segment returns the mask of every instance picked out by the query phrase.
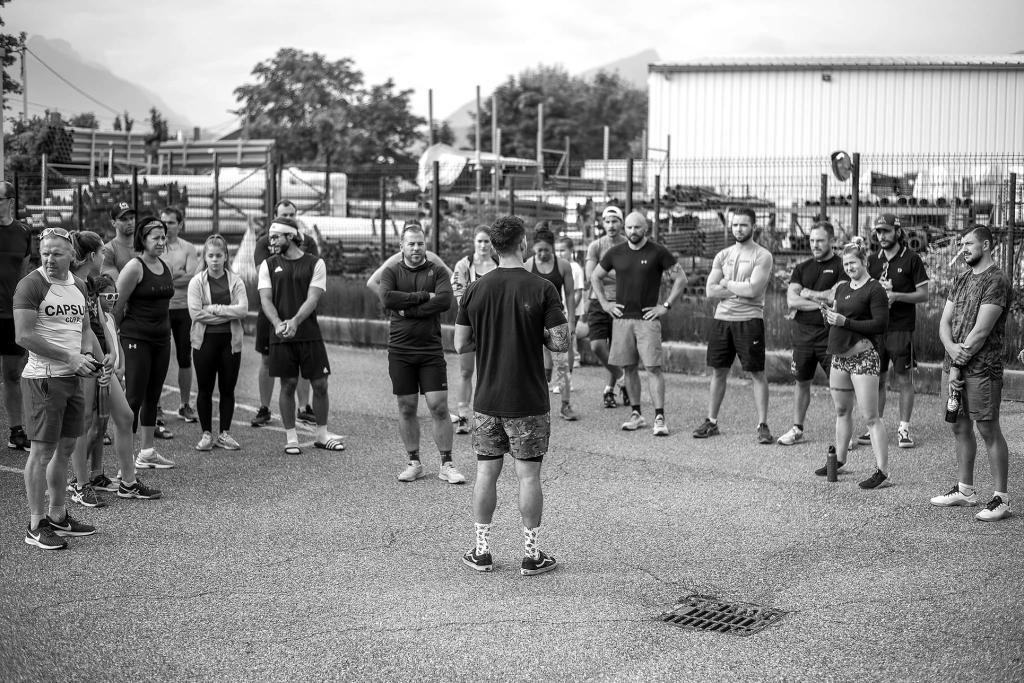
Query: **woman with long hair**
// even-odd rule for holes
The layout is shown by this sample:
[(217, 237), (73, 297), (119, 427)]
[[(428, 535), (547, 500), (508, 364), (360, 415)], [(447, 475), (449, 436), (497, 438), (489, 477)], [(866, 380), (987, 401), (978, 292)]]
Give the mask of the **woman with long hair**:
[(171, 348), (170, 336), (169, 303), (174, 291), (170, 267), (161, 259), (166, 242), (167, 228), (163, 222), (154, 216), (146, 216), (139, 219), (133, 238), (135, 252), (141, 255), (128, 262), (119, 274), (117, 285), (119, 296), (114, 311), (114, 320), (120, 327), (126, 370), (126, 396), (134, 415), (133, 432), (137, 432), (141, 424), (141, 448), (135, 463), (137, 468), (166, 469), (174, 467), (175, 463), (156, 452), (153, 445), (156, 427), (157, 409), (169, 365)]
[[(229, 269), (228, 245), (222, 235), (214, 234), (207, 239), (200, 255), (200, 269), (188, 285), (188, 308), (192, 321), (190, 336), (198, 386), (196, 405), (203, 434), (195, 449), (208, 452), (214, 447), (238, 451), (241, 445), (229, 434), (235, 406), (234, 391), (240, 371), (243, 336), (242, 321), (248, 313), (248, 299), (244, 283), (240, 277)], [(215, 383), (219, 389), (220, 434), (214, 439), (212, 432), (212, 398)]]
[[(857, 237), (842, 250), (843, 267), (850, 280), (838, 283), (832, 308), (822, 306), (822, 313), (829, 328), (828, 352), (832, 357), (830, 388), (836, 411), (836, 424), (835, 449), (839, 470), (846, 464), (849, 444), (853, 429), (852, 415), (855, 397), (862, 417), (866, 420), (876, 461), (876, 472), (858, 485), (864, 489), (874, 489), (889, 485), (888, 443), (884, 425), (878, 414), (878, 388), (880, 364), (877, 348), (878, 338), (887, 328), (889, 312), (888, 297), (882, 285), (869, 276), (867, 269), (868, 251), (862, 238)], [(823, 476), (827, 473), (827, 465), (814, 473)]]
[[(458, 261), (455, 266), (452, 280), (453, 292), (456, 300), (461, 306), (461, 299), (467, 287), (478, 278), (498, 267), (498, 260), (491, 246), (488, 227), (480, 225), (474, 235), (474, 251)], [(459, 378), (456, 384), (457, 413), (452, 413), (452, 420), (456, 423), (455, 434), (470, 434), (469, 415), (469, 407), (473, 394), (473, 377), (475, 361), (475, 352), (459, 354)]]
[[(72, 262), (72, 272), (87, 283), (87, 303), (91, 330), (105, 353), (114, 355), (114, 373), (99, 378), (83, 377), (81, 381), (86, 407), (85, 428), (72, 455), (72, 463), (75, 475), (68, 488), (74, 502), (87, 507), (102, 507), (106, 504), (96, 491), (116, 492), (120, 498), (155, 499), (161, 497), (161, 492), (144, 484), (135, 474), (132, 427), (133, 416), (121, 383), (124, 376), (124, 356), (112, 318), (108, 315), (118, 298), (109, 277), (100, 274), (103, 243), (98, 235), (89, 231), (71, 232), (71, 242), (75, 251)], [(103, 450), (103, 435), (107, 427), (107, 419), (98, 414), (97, 395), (101, 386), (109, 391), (109, 415), (114, 425), (114, 447), (120, 468), (118, 481), (113, 481), (105, 475), (102, 464)]]

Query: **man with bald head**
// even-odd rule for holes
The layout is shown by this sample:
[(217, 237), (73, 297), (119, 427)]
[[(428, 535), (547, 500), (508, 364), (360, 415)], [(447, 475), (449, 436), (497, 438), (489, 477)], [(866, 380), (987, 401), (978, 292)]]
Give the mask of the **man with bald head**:
[[(642, 361), (648, 372), (648, 382), (655, 410), (653, 433), (656, 437), (669, 435), (664, 413), (664, 380), (662, 370), (662, 341), (660, 317), (667, 312), (686, 284), (686, 274), (669, 250), (647, 238), (647, 220), (638, 212), (632, 212), (625, 219), (625, 243), (613, 247), (606, 252), (592, 273), (591, 281), (595, 295), (602, 308), (612, 319), (612, 343), (609, 355), (609, 363), (623, 368), (632, 410), (630, 418), (621, 426), (623, 430), (634, 431), (647, 425), (641, 411), (641, 388), (638, 363)], [(611, 271), (616, 272), (616, 300), (609, 302), (602, 279)], [(660, 297), (662, 277), (667, 271), (673, 282), (671, 291), (663, 301)]]

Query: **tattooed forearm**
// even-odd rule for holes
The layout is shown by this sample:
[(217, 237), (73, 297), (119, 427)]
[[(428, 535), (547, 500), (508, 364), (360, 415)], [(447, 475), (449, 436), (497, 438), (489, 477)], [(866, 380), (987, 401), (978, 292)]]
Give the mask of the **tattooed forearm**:
[(569, 325), (566, 323), (553, 328), (546, 330), (548, 334), (545, 338), (544, 344), (546, 348), (555, 353), (563, 353), (568, 351), (570, 343)]

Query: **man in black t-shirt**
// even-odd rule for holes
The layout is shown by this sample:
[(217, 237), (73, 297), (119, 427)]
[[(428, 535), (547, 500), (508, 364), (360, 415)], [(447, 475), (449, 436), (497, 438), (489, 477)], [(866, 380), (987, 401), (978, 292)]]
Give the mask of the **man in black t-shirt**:
[[(913, 336), (916, 325), (916, 305), (928, 302), (929, 280), (924, 264), (917, 253), (908, 248), (899, 217), (886, 212), (875, 219), (874, 230), (880, 249), (868, 258), (868, 271), (886, 290), (890, 304), (889, 326), (882, 337), (879, 350), (880, 362), (878, 410), (883, 417), (886, 401), (887, 371), (891, 360), (897, 379), (900, 397), (899, 406), (900, 417), (897, 446), (901, 448), (914, 448), (910, 427), (915, 395), (913, 372), (916, 362), (913, 351)], [(865, 433), (856, 439), (861, 444), (870, 444), (869, 434)]]
[(279, 217), (272, 223), (269, 233), (272, 245), (279, 253), (267, 259), (260, 266), (258, 284), (262, 307), (271, 325), (269, 369), (270, 375), (281, 380), (279, 403), (283, 425), (286, 432), (286, 454), (297, 455), (301, 453), (295, 427), (295, 391), (300, 375), (310, 381), (313, 394), (312, 405), (317, 425), (317, 435), (313, 445), (320, 450), (342, 451), (345, 447), (339, 438), (329, 436), (327, 429), (329, 406), (328, 389), (329, 361), (316, 316), (316, 306), (326, 287), (326, 268), (323, 259), (301, 251), (302, 238), (295, 220)]
[[(609, 364), (622, 367), (625, 374), (626, 387), (632, 408), (631, 416), (622, 426), (622, 430), (633, 431), (647, 425), (641, 411), (641, 387), (638, 365), (641, 360), (648, 372), (648, 382), (655, 410), (653, 433), (656, 437), (669, 435), (664, 413), (664, 380), (662, 370), (662, 342), (660, 317), (667, 312), (687, 282), (686, 274), (668, 249), (647, 239), (647, 220), (638, 212), (631, 212), (625, 221), (626, 242), (613, 247), (606, 252), (593, 272), (591, 280), (594, 293), (603, 310), (612, 318), (612, 346), (609, 355)], [(608, 302), (602, 278), (613, 270), (616, 274), (616, 300)], [(662, 275), (667, 272), (671, 275), (673, 286), (666, 299), (659, 303)]]
[(411, 482), (426, 476), (420, 457), (420, 432), (418, 418), (418, 393), (423, 393), (432, 419), (435, 442), (440, 452), (441, 462), (438, 478), (452, 484), (462, 484), (466, 480), (451, 460), (453, 429), (447, 406), (448, 391), (447, 370), (442, 343), (440, 315), (451, 307), (454, 297), (447, 270), (427, 259), (424, 231), (418, 223), (411, 223), (403, 229), (401, 237), (402, 260), (382, 271), (378, 293), (381, 303), (390, 313), (388, 352), (389, 371), (399, 408), (399, 432), (409, 456), (408, 466), (398, 477), (399, 481)]
[(842, 258), (833, 252), (834, 227), (828, 222), (818, 222), (812, 228), (809, 236), (812, 258), (797, 264), (792, 273), (787, 293), (787, 305), (794, 310), (793, 353), (793, 371), (796, 382), (793, 413), (794, 418), (793, 427), (776, 441), (782, 445), (792, 445), (803, 440), (805, 419), (810, 400), (810, 386), (819, 365), (828, 377), (832, 359), (827, 350), (829, 333), (820, 310), (821, 305), (831, 306), (838, 282), (850, 279), (842, 267)]
[(30, 442), (23, 428), (21, 376), (26, 360), (26, 351), (16, 344), (13, 307), (13, 296), (18, 283), (28, 268), (31, 253), (32, 239), (31, 231), (15, 218), (15, 188), (10, 182), (0, 181), (0, 369), (3, 375), (4, 401), (10, 428), (8, 448), (26, 451), (30, 450)]
[(537, 548), (543, 503), (540, 478), (541, 463), (548, 449), (550, 427), (548, 387), (545, 377), (542, 346), (554, 353), (566, 353), (570, 343), (569, 325), (562, 311), (561, 298), (553, 284), (525, 270), (526, 232), (522, 220), (512, 215), (497, 220), (490, 228), (491, 245), (500, 258), (499, 267), (469, 284), (463, 296), (455, 327), (455, 346), (457, 353), (475, 352), (478, 378), (474, 406), (473, 444), (478, 461), (474, 503), (476, 545), (464, 554), (463, 562), (477, 571), (492, 571), (493, 561), (489, 546), (490, 528), (496, 504), (497, 484), (505, 454), (512, 455), (519, 484), (519, 502), (526, 553), (521, 566), (522, 575), (540, 574), (555, 569), (557, 560)]
[[(258, 310), (256, 329), (255, 349), (261, 354), (261, 364), (258, 376), (258, 387), (260, 399), (260, 407), (251, 421), (251, 426), (258, 427), (270, 422), (272, 418), (269, 407), (274, 389), (274, 380), (269, 373), (269, 358), (271, 327), (262, 310)], [(315, 425), (316, 421), (309, 402), (310, 384), (306, 379), (300, 379), (296, 390), (300, 407), (297, 413), (297, 419), (305, 424)], [(257, 272), (263, 262), (272, 255), (269, 233), (258, 237), (254, 249), (254, 260)], [(275, 207), (275, 218), (289, 218), (301, 226), (297, 218), (297, 210), (296, 205), (288, 200), (280, 200)], [(301, 241), (300, 247), (303, 252), (319, 257), (319, 250), (316, 242), (311, 236), (300, 229)]]

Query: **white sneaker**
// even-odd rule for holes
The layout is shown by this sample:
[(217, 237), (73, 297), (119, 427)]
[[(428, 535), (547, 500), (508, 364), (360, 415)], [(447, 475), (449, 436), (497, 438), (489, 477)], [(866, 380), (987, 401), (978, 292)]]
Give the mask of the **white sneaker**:
[(227, 432), (221, 432), (213, 446), (227, 450), (240, 450), (241, 448), (240, 444)]
[(794, 425), (790, 430), (777, 439), (777, 443), (783, 445), (792, 445), (803, 440), (804, 432)]
[(978, 504), (977, 494), (973, 494), (967, 496), (960, 492), (959, 485), (955, 483), (951, 490), (945, 494), (930, 498), (930, 503), (935, 506), (941, 507), (962, 506), (972, 507)]
[(409, 461), (407, 468), (400, 473), (397, 477), (399, 481), (408, 482), (414, 481), (425, 476), (424, 468), (421, 462), (417, 461)]
[(980, 510), (975, 516), (979, 521), (997, 521), (1005, 518), (1011, 515), (1010, 507), (1008, 502), (1004, 502), (1000, 496), (994, 496), (992, 500), (986, 505), (984, 509)]
[(214, 439), (211, 432), (207, 431), (204, 431), (200, 440), (196, 446), (195, 449), (199, 451), (211, 451), (214, 443)]
[(466, 479), (464, 475), (457, 469), (453, 462), (449, 462), (442, 464), (438, 474), (438, 478), (451, 484), (460, 484), (465, 483)]
[(175, 467), (175, 463), (157, 453), (154, 448), (151, 454), (147, 456), (143, 456), (141, 452), (137, 456), (135, 462), (136, 469), (169, 469)]
[(655, 417), (654, 426), (652, 430), (654, 436), (668, 436), (669, 432), (664, 415), (659, 415)]
[(647, 425), (645, 418), (640, 413), (633, 411), (629, 419), (621, 425), (622, 430), (629, 431), (635, 431)]

